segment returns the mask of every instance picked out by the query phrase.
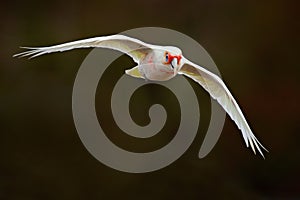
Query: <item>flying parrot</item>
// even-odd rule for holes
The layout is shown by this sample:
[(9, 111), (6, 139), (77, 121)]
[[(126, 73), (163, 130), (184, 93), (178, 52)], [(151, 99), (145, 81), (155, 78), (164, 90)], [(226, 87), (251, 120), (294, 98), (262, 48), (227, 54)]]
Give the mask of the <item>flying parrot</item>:
[(89, 48), (93, 47), (102, 48), (106, 48), (116, 50), (126, 54), (132, 58), (138, 65), (124, 72), (133, 77), (156, 81), (165, 81), (174, 77), (178, 74), (182, 74), (200, 84), (210, 95), (214, 99), (220, 104), (241, 131), (242, 135), (247, 147), (251, 146), (252, 150), (256, 155), (256, 148), (264, 158), (263, 150), (267, 151), (265, 147), (260, 143), (251, 130), (238, 104), (224, 83), (221, 78), (204, 68), (190, 61), (183, 56), (182, 52), (179, 48), (172, 46), (160, 46), (146, 43), (137, 39), (122, 35), (110, 35), (79, 40), (51, 46), (47, 47), (21, 47), (29, 50), (14, 55), (14, 57), (20, 57), (29, 56), (32, 58), (49, 53), (60, 52), (80, 48)]

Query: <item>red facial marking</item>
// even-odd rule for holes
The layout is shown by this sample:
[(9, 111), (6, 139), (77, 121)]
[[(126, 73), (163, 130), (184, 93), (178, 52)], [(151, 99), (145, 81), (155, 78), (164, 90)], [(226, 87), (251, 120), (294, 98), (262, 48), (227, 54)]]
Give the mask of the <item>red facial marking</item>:
[(153, 70), (157, 69), (155, 68), (155, 64), (153, 62), (153, 55), (150, 55), (148, 59), (148, 65), (153, 68)]
[(153, 57), (152, 54), (149, 58), (148, 63), (150, 63), (148, 64), (153, 63)]
[(165, 58), (167, 58), (168, 56), (168, 58), (164, 64), (169, 64), (174, 60), (172, 59), (177, 58), (177, 64), (179, 64), (182, 57), (180, 56), (182, 55), (172, 55), (171, 53), (167, 52), (165, 52)]

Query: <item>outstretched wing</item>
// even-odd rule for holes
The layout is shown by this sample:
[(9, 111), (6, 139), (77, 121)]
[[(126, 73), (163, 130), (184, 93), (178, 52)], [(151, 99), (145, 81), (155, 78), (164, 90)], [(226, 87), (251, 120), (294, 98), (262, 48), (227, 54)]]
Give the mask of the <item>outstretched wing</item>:
[(39, 56), (44, 54), (65, 51), (80, 48), (85, 48), (94, 47), (107, 48), (123, 52), (132, 57), (134, 61), (138, 63), (139, 60), (150, 50), (152, 45), (145, 43), (137, 39), (122, 35), (113, 35), (107, 36), (97, 37), (86, 39), (70, 42), (52, 46), (46, 47), (21, 47), (29, 50), (21, 53), (15, 54), (14, 57), (19, 57), (30, 56), (31, 58)]
[(183, 74), (188, 77), (199, 83), (212, 97), (218, 101), (218, 102), (225, 110), (241, 131), (245, 142), (247, 147), (249, 147), (249, 142), (251, 147), (256, 155), (256, 148), (264, 158), (261, 148), (267, 151), (254, 135), (251, 130), (240, 108), (230, 92), (222, 80), (216, 75), (207, 70), (202, 67), (195, 64), (183, 57), (183, 65), (178, 73)]

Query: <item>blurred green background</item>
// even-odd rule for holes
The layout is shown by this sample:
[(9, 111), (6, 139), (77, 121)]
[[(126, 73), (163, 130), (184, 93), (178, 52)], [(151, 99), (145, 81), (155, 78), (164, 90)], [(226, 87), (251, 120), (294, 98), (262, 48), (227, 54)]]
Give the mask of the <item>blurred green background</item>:
[[(75, 0), (56, 1), (16, 1), (2, 1), (0, 9), (0, 39), (1, 43), (0, 64), (0, 199), (109, 199), (113, 198), (126, 199), (196, 199), (205, 198), (238, 199), (300, 199), (299, 169), (300, 165), (299, 146), (300, 135), (299, 104), (300, 97), (299, 64), (299, 3), (295, 1), (241, 1), (237, 0), (223, 1), (164, 1), (160, 0), (140, 1), (83, 1)], [(269, 151), (265, 160), (252, 154), (251, 150), (246, 148), (239, 131), (233, 122), (227, 117), (224, 129), (216, 146), (208, 156), (200, 160), (197, 155), (205, 133), (206, 122), (209, 117), (208, 96), (199, 86), (197, 90), (201, 99), (201, 110), (207, 111), (203, 118), (204, 122), (200, 129), (196, 139), (187, 152), (173, 164), (161, 170), (145, 174), (130, 174), (117, 171), (105, 166), (90, 155), (81, 142), (75, 129), (72, 116), (72, 89), (77, 70), (90, 50), (79, 50), (45, 56), (32, 60), (11, 58), (13, 54), (20, 52), (19, 46), (37, 46), (54, 44), (84, 38), (118, 33), (129, 29), (148, 26), (164, 27), (179, 31), (195, 39), (208, 51), (217, 65), (225, 81), (238, 101), (255, 133)], [(171, 139), (172, 135), (166, 131), (165, 136), (155, 140), (145, 149), (137, 144), (138, 151), (142, 151), (157, 148)], [(111, 136), (114, 141), (126, 147), (126, 138)], [(130, 59), (121, 57), (120, 63), (132, 64)], [(164, 97), (163, 89), (155, 95)], [(148, 95), (150, 103), (154, 101), (152, 96)], [(97, 100), (102, 98), (98, 91)], [(152, 92), (147, 87), (145, 92)], [(129, 144), (130, 149), (136, 145)]]

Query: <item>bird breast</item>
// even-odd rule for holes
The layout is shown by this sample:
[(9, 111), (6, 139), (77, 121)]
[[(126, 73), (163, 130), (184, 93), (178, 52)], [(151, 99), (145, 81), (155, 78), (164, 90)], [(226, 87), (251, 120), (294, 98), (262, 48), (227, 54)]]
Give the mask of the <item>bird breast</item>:
[(141, 73), (145, 76), (146, 79), (156, 81), (163, 81), (171, 79), (173, 76), (174, 78), (174, 73), (170, 66), (163, 63), (164, 58), (160, 55), (164, 55), (163, 54), (162, 52), (157, 52), (153, 51), (149, 53), (143, 58), (139, 65), (139, 69)]

